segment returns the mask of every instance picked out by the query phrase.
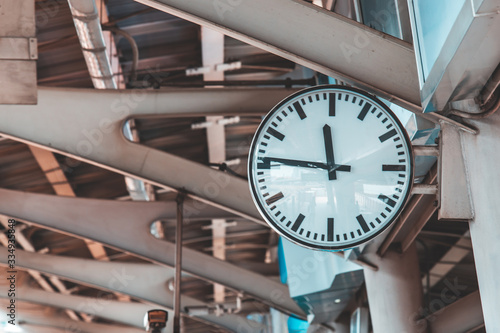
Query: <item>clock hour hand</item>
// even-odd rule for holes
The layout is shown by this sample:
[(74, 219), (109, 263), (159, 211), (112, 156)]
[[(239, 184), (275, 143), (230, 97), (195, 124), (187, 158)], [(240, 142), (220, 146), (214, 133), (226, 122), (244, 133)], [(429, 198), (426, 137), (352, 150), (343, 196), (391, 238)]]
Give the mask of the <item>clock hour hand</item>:
[(329, 180), (333, 180), (337, 179), (336, 175), (336, 171), (340, 171), (349, 172), (351, 171), (351, 166), (347, 165), (341, 165), (335, 164), (333, 145), (333, 141), (332, 137), (331, 128), (328, 124), (323, 127), (323, 133), (325, 148), (326, 155), (328, 168), (328, 174)]
[(301, 167), (314, 168), (322, 169), (327, 170), (331, 168), (326, 164), (325, 163), (309, 161), (297, 160), (281, 158), (271, 157), (264, 157), (262, 160), (262, 164), (270, 166), (271, 161), (277, 162), (284, 165)]

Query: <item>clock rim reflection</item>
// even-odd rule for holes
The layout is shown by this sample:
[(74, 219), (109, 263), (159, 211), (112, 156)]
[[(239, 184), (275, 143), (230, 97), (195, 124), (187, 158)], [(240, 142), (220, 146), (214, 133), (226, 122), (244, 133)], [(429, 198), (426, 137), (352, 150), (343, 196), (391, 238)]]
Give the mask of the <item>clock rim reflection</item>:
[[(262, 120), (253, 138), (250, 146), (248, 163), (247, 168), (249, 180), (249, 186), (252, 194), (252, 198), (259, 212), (269, 226), (280, 235), (290, 241), (301, 246), (314, 250), (331, 251), (340, 251), (353, 248), (371, 241), (389, 228), (400, 215), (406, 205), (411, 194), (414, 178), (414, 156), (411, 141), (406, 130), (398, 118), (390, 108), (377, 97), (357, 88), (335, 85), (320, 85), (303, 89), (290, 95), (281, 101), (275, 106), (271, 110)], [(355, 239), (351, 243), (348, 239), (343, 245), (321, 245), (304, 240), (295, 236), (278, 224), (268, 212), (259, 198), (258, 184), (256, 184), (254, 174), (254, 162), (257, 155), (256, 151), (262, 132), (267, 130), (271, 123), (270, 119), (283, 110), (283, 107), (291, 101), (315, 91), (330, 91), (333, 89), (352, 94), (358, 94), (364, 97), (368, 101), (373, 102), (378, 108), (382, 109), (391, 119), (395, 126), (397, 126), (406, 145), (405, 152), (407, 147), (409, 163), (408, 162), (409, 170), (404, 172), (408, 175), (408, 183), (404, 185), (404, 198), (400, 199), (401, 205), (396, 211), (391, 212), (392, 216), (384, 225), (377, 226), (376, 231), (368, 236)]]

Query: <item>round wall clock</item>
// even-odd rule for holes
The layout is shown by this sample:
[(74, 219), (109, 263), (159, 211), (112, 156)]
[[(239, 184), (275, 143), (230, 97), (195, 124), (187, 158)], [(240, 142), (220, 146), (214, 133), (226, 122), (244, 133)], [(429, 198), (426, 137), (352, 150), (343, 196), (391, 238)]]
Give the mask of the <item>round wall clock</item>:
[(250, 149), (248, 166), (249, 182), (253, 198), (261, 214), (269, 225), (288, 240), (308, 248), (320, 250), (341, 250), (351, 248), (372, 239), (388, 227), (400, 213), (410, 193), (413, 180), (413, 158), (410, 140), (404, 128), (390, 109), (375, 97), (357, 89), (343, 86), (328, 85), (308, 88), (291, 95), (274, 107), (261, 123), (255, 135)]

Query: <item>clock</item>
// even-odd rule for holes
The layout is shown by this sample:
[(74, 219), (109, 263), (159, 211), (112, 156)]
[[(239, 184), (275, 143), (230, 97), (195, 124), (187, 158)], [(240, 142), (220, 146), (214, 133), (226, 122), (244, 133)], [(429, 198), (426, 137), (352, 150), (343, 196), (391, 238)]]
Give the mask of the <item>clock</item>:
[(249, 184), (254, 202), (266, 222), (282, 236), (299, 245), (315, 250), (340, 250), (349, 249), (372, 239), (390, 226), (402, 210), (410, 194), (413, 181), (413, 156), (410, 141), (406, 131), (392, 111), (377, 98), (358, 89), (344, 86), (326, 85), (304, 89), (286, 98), (273, 108), (259, 126), (251, 144), (248, 164)]

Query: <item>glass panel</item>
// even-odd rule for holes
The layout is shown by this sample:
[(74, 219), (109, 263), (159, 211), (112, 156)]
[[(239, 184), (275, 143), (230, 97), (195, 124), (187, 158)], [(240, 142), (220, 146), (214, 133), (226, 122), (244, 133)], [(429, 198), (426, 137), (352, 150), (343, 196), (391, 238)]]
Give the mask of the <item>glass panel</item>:
[(433, 66), (436, 61), (456, 19), (466, 0), (442, 0), (438, 1), (432, 0), (413, 0), (417, 33), (424, 81), (426, 80)]

